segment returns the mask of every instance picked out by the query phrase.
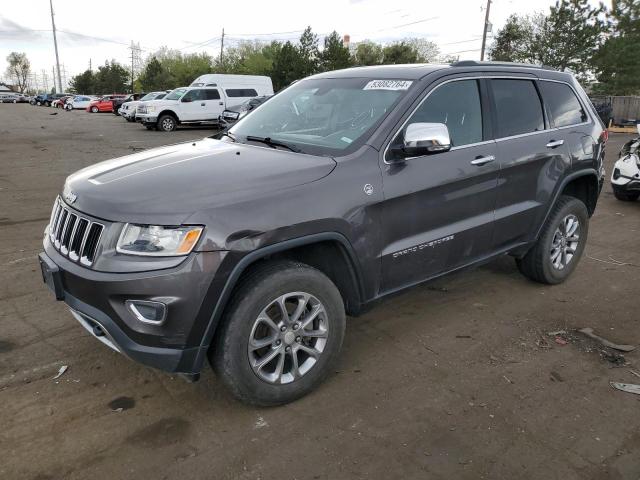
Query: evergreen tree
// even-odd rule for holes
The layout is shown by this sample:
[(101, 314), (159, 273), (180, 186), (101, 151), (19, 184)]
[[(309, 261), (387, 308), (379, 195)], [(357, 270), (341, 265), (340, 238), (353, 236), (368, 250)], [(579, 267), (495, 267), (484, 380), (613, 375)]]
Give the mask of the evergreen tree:
[(329, 71), (351, 67), (352, 62), (349, 50), (343, 43), (339, 35), (335, 30), (331, 34), (324, 39), (324, 48), (320, 55), (320, 62), (323, 71)]
[(96, 93), (95, 86), (95, 80), (93, 72), (91, 70), (87, 70), (80, 74), (73, 77), (70, 82), (69, 87), (69, 91), (73, 93), (84, 94), (89, 94)]
[(363, 66), (378, 65), (383, 62), (383, 50), (381, 45), (368, 40), (365, 40), (357, 44), (353, 56), (353, 61), (356, 65)]

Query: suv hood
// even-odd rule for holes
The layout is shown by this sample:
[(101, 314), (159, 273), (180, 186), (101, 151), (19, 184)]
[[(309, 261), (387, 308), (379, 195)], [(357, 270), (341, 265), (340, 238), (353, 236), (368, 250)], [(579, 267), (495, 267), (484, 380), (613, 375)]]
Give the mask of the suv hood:
[(275, 191), (315, 181), (329, 174), (337, 164), (332, 158), (300, 154), (266, 147), (227, 142), (206, 138), (198, 141), (166, 146), (102, 162), (79, 171), (68, 177), (64, 189), (66, 199), (76, 197), (72, 206), (80, 211), (109, 221), (172, 225), (183, 223), (190, 215), (205, 209), (256, 198)]
[(157, 100), (148, 100), (144, 102), (142, 102), (146, 105), (153, 106), (155, 105), (160, 106), (178, 105), (180, 102), (179, 100), (170, 100), (161, 99)]

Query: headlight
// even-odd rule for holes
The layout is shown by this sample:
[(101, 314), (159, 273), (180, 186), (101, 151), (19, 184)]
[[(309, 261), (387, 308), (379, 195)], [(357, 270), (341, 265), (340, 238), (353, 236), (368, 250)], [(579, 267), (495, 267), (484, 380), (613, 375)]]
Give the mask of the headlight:
[(131, 224), (126, 224), (119, 238), (116, 248), (117, 252), (132, 255), (157, 256), (179, 256), (188, 255), (192, 250), (196, 244), (204, 227), (180, 227), (146, 226)]
[(249, 110), (241, 110), (243, 111), (239, 112), (237, 119), (238, 117), (238, 119), (242, 118), (247, 115), (248, 111)]
[(154, 106), (146, 106), (145, 111), (146, 109), (146, 113), (151, 113), (156, 111), (156, 107)]

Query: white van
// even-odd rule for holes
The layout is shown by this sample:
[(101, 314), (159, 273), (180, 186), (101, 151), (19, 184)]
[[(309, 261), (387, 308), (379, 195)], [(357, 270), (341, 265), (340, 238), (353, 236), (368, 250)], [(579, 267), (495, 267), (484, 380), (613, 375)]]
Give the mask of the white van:
[(248, 100), (258, 96), (273, 95), (273, 89), (270, 77), (235, 75), (217, 75), (213, 74), (200, 76), (188, 87), (182, 87), (174, 90), (163, 99), (147, 101), (138, 105), (136, 112), (136, 119), (140, 121), (149, 129), (156, 129), (164, 131), (173, 131), (179, 124), (209, 124), (220, 125), (219, 117), (225, 109), (236, 107)]
[(226, 108), (232, 108), (241, 104), (247, 100), (253, 98), (260, 96), (269, 96), (274, 94), (271, 78), (266, 76), (219, 74), (205, 74), (197, 78), (191, 83), (190, 87), (216, 87), (220, 89), (226, 97)]

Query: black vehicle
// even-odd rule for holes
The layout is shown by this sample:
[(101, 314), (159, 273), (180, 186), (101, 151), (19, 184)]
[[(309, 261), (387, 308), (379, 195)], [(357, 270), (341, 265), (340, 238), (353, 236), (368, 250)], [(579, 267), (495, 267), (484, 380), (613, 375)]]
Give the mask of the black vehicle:
[(546, 285), (561, 283), (572, 273), (585, 248), (589, 224), (603, 183), (604, 129), (585, 93), (571, 75), (528, 65), (465, 61), (451, 65), (377, 66), (322, 73), (295, 83), (231, 127), (220, 140), (211, 139), (166, 146), (91, 166), (70, 176), (54, 205), (40, 258), (43, 276), (57, 298), (67, 303), (74, 317), (101, 342), (141, 363), (196, 378), (208, 357), (219, 376), (239, 399), (255, 404), (274, 405), (291, 401), (313, 390), (332, 369), (344, 336), (346, 315), (356, 316), (379, 299), (422, 282), (506, 254), (513, 256), (522, 274)]
[(126, 102), (133, 101), (138, 101), (147, 94), (145, 93), (134, 93), (128, 95), (124, 97), (115, 98), (112, 100), (113, 108), (113, 113), (116, 115), (120, 115), (119, 110), (122, 105)]
[(260, 96), (247, 100), (237, 107), (224, 110), (219, 118), (220, 123), (223, 127), (227, 127), (231, 125), (248, 114), (251, 111), (273, 96), (271, 95), (264, 96)]
[(52, 102), (56, 100), (64, 97), (70, 95), (63, 93), (61, 94), (49, 94), (37, 95), (35, 98), (35, 104), (39, 106), (43, 105), (49, 107), (51, 106)]

